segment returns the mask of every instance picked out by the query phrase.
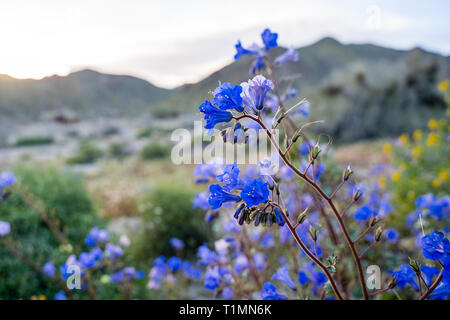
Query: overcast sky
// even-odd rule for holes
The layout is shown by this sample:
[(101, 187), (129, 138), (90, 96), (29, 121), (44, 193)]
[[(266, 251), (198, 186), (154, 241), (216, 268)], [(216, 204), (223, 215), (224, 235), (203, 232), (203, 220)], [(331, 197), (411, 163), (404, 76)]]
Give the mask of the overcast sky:
[(303, 1), (299, 0), (223, 0), (219, 1), (205, 0), (173, 1), (128, 0), (0, 0), (0, 72), (20, 78), (40, 78), (54, 74), (64, 74), (87, 67), (106, 72), (135, 75), (146, 79), (160, 86), (173, 87), (184, 83), (197, 81), (232, 61), (236, 40), (241, 39), (244, 45), (260, 41), (260, 33), (266, 26), (279, 33), (279, 44), (301, 46), (314, 42), (325, 36), (332, 36), (345, 43), (362, 43), (369, 42), (396, 48), (407, 49), (417, 46), (446, 55), (450, 55), (450, 1), (444, 0), (426, 1), (387, 0), (383, 1), (347, 0), (334, 1), (328, 0)]

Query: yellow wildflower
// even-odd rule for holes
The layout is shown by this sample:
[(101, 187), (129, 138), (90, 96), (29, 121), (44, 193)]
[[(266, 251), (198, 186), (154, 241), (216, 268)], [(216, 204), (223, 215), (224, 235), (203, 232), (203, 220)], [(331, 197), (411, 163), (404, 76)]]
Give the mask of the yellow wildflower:
[(430, 130), (433, 130), (438, 128), (438, 121), (435, 119), (430, 119), (428, 123), (428, 126)]
[(385, 143), (383, 146), (383, 152), (386, 154), (390, 154), (392, 151), (392, 145), (388, 143)]
[(446, 170), (442, 169), (439, 173), (439, 179), (443, 181), (447, 181), (448, 179), (448, 172)]
[(420, 146), (416, 146), (412, 148), (412, 154), (414, 158), (418, 158), (422, 153), (422, 148)]
[(409, 139), (407, 134), (402, 134), (399, 138), (398, 140), (401, 145), (403, 146), (408, 143)]
[(438, 88), (441, 92), (446, 92), (448, 90), (449, 86), (449, 84), (450, 84), (448, 79), (445, 80), (439, 83)]
[(395, 182), (399, 181), (401, 177), (401, 176), (400, 172), (396, 171), (394, 171), (391, 176), (391, 179)]
[(438, 187), (441, 185), (441, 181), (438, 179), (434, 179), (432, 182), (433, 187), (437, 188)]
[(415, 130), (413, 134), (413, 139), (416, 141), (420, 140), (422, 137), (422, 131), (420, 130)]
[(435, 145), (438, 140), (438, 135), (435, 133), (429, 133), (426, 143), (427, 146), (431, 146), (430, 147)]

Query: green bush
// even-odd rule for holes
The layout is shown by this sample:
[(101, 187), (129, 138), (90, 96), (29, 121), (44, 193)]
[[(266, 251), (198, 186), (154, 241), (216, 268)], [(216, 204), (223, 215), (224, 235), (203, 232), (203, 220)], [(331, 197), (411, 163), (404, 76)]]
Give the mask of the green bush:
[(77, 154), (67, 160), (68, 165), (69, 164), (88, 164), (93, 163), (103, 156), (103, 151), (98, 148), (93, 144), (88, 142), (83, 142), (80, 146), (78, 151)]
[(125, 145), (120, 143), (114, 142), (110, 144), (108, 148), (108, 154), (112, 157), (120, 160), (124, 158), (130, 154)]
[(18, 147), (27, 146), (33, 146), (49, 144), (55, 143), (53, 137), (43, 136), (37, 136), (33, 137), (31, 136), (29, 137), (22, 137), (17, 140), (14, 145)]
[(171, 149), (169, 145), (164, 145), (158, 142), (150, 142), (142, 149), (140, 154), (142, 159), (145, 160), (159, 159), (164, 158), (170, 155)]
[[(84, 243), (84, 237), (94, 225), (98, 225), (100, 221), (94, 210), (93, 203), (81, 178), (71, 173), (59, 171), (55, 168), (45, 167), (17, 167), (14, 171), (19, 181), (8, 199), (0, 204), (0, 214), (1, 220), (11, 222), (11, 233), (4, 239), (11, 240), (20, 245), (20, 251), (30, 259), (42, 267), (49, 260), (54, 261), (56, 266), (64, 261), (68, 255), (57, 249), (61, 246), (53, 234), (34, 210), (24, 203), (22, 196), (30, 195), (42, 202), (48, 210), (47, 217), (64, 232), (71, 243), (78, 244)], [(0, 296), (4, 299), (15, 299), (22, 298), (27, 299), (36, 294), (43, 294), (50, 298), (54, 296), (56, 288), (49, 284), (49, 280), (39, 274), (27, 264), (11, 255), (7, 250), (0, 246)]]
[(144, 129), (143, 129), (138, 132), (136, 136), (138, 139), (147, 138), (151, 136), (153, 132), (153, 130), (148, 128)]
[(210, 227), (204, 220), (204, 213), (198, 209), (193, 209), (192, 204), (194, 193), (181, 187), (167, 186), (160, 186), (155, 191), (142, 201), (140, 206), (143, 219), (145, 225), (142, 231), (138, 236), (135, 242), (134, 255), (139, 261), (146, 261), (161, 254), (168, 255), (175, 254), (169, 243), (171, 237), (176, 237), (184, 241), (185, 245), (184, 249), (186, 256), (193, 256), (198, 246), (207, 241), (210, 237), (211, 232)]

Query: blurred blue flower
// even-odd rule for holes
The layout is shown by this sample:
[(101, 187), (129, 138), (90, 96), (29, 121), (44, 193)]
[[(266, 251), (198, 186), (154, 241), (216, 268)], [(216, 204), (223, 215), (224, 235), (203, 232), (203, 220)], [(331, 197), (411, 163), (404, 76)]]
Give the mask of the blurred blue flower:
[(168, 259), (167, 264), (167, 265), (172, 272), (176, 272), (177, 271), (181, 268), (182, 262), (180, 258), (176, 257), (172, 257)]
[(207, 269), (205, 273), (204, 285), (205, 289), (210, 290), (214, 290), (219, 286), (221, 277), (219, 272), (219, 268), (218, 266), (214, 266)]
[(54, 300), (67, 300), (67, 296), (65, 295), (64, 291), (60, 291), (56, 293), (53, 299)]
[(237, 202), (241, 200), (242, 199), (238, 196), (227, 192), (226, 193), (220, 185), (216, 184), (209, 186), (210, 196), (207, 202), (211, 205), (212, 209), (217, 209), (221, 207), (223, 203), (230, 202)]
[(269, 30), (271, 29), (266, 28), (261, 35), (263, 43), (264, 43), (265, 49), (267, 51), (278, 46), (277, 41), (278, 35), (277, 33), (273, 33)]
[(43, 267), (43, 272), (49, 277), (53, 277), (56, 273), (56, 268), (53, 263), (54, 262), (48, 261)]
[(236, 53), (234, 57), (235, 60), (237, 60), (243, 55), (255, 55), (259, 53), (255, 50), (251, 49), (247, 49), (243, 47), (240, 41), (238, 41), (238, 42), (235, 46), (237, 52)]
[(85, 240), (86, 246), (89, 247), (95, 246), (96, 244), (106, 242), (109, 240), (109, 234), (107, 230), (103, 229), (99, 229), (98, 227), (93, 227), (87, 236)]
[(262, 247), (268, 249), (266, 248), (271, 248), (275, 246), (275, 242), (273, 233), (272, 232), (268, 232), (262, 236), (260, 243)]
[(184, 242), (181, 240), (175, 237), (172, 237), (169, 242), (172, 247), (177, 250), (182, 250), (184, 247)]
[(113, 244), (112, 243), (108, 243), (105, 247), (105, 251), (106, 257), (110, 258), (110, 259), (114, 260), (122, 256), (123, 255), (123, 251), (121, 247)]
[(284, 63), (288, 61), (297, 62), (299, 58), (299, 56), (297, 50), (292, 46), (290, 46), (286, 51), (275, 59), (275, 64), (280, 64)]
[(239, 112), (245, 111), (242, 105), (242, 100), (241, 96), (242, 88), (240, 85), (233, 86), (232, 84), (227, 82), (219, 85), (219, 87), (215, 89), (214, 94), (214, 98), (213, 102), (222, 110), (234, 109)]
[(203, 244), (203, 245), (199, 247), (197, 252), (197, 256), (199, 259), (197, 263), (201, 266), (206, 266), (214, 263), (217, 262), (218, 257), (216, 253), (208, 248), (207, 244)]
[(252, 257), (253, 263), (256, 270), (261, 271), (265, 269), (266, 261), (267, 258), (265, 254), (261, 252), (255, 252)]
[(384, 233), (384, 237), (389, 241), (393, 243), (397, 242), (399, 238), (399, 234), (398, 231), (392, 228), (387, 228)]
[(206, 121), (205, 128), (206, 129), (214, 129), (215, 126), (219, 123), (225, 123), (229, 122), (232, 118), (232, 114), (230, 112), (219, 109), (214, 106), (208, 100), (204, 100), (206, 101), (199, 106), (199, 111), (203, 113), (204, 113), (204, 120)]
[(241, 197), (244, 202), (250, 207), (258, 205), (258, 204), (267, 202), (270, 193), (268, 188), (268, 184), (263, 180), (261, 178), (257, 178), (246, 183), (241, 193)]
[(260, 294), (262, 300), (286, 300), (286, 296), (283, 295), (278, 293), (276, 288), (272, 283), (268, 282), (267, 281), (264, 285), (262, 290)]
[(209, 204), (208, 200), (210, 195), (209, 192), (205, 192), (207, 191), (200, 193), (196, 193), (193, 202), (193, 208), (199, 208), (203, 210), (208, 210), (209, 208)]
[(301, 286), (302, 286), (309, 282), (310, 280), (306, 273), (307, 272), (305, 272), (301, 270), (300, 270), (298, 274), (298, 281)]
[(244, 270), (248, 269), (249, 265), (249, 262), (247, 258), (244, 254), (239, 254), (235, 260), (233, 267), (235, 272), (238, 274), (242, 273)]
[(222, 295), (223, 299), (228, 300), (232, 299), (234, 295), (234, 291), (230, 288), (229, 287), (225, 287), (222, 291)]
[(5, 197), (5, 195), (3, 193), (3, 189), (7, 188), (16, 183), (17, 182), (17, 178), (15, 176), (13, 172), (2, 172), (0, 175), (0, 201), (4, 199)]
[(450, 253), (450, 240), (446, 239), (443, 233), (437, 231), (433, 231), (431, 235), (425, 235), (421, 240), (422, 252), (424, 257), (428, 259), (433, 261), (442, 259)]
[(9, 222), (1, 221), (0, 222), (0, 237), (4, 237), (6, 235), (10, 233), (11, 227)]
[(273, 274), (271, 279), (273, 280), (277, 280), (281, 281), (287, 285), (287, 286), (293, 290), (296, 290), (296, 287), (289, 274), (289, 266), (290, 265), (286, 264), (278, 269), (277, 269), (276, 273)]
[(365, 221), (369, 219), (373, 216), (376, 216), (377, 214), (376, 210), (370, 206), (368, 205), (363, 205), (359, 207), (358, 207), (355, 212), (354, 215), (354, 219), (358, 221)]

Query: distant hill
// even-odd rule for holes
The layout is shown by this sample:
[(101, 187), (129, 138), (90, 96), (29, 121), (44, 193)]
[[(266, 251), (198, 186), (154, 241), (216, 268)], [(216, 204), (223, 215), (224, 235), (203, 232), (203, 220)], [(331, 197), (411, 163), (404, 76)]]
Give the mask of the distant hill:
[[(439, 80), (450, 76), (450, 58), (416, 48), (411, 50), (396, 50), (370, 44), (343, 44), (331, 38), (325, 38), (315, 43), (299, 49), (299, 62), (285, 64), (276, 70), (277, 76), (300, 75), (292, 84), (299, 89), (299, 97), (308, 99), (311, 103), (311, 120), (326, 120), (322, 127), (315, 127), (317, 131), (329, 133), (341, 141), (353, 141), (359, 139), (393, 135), (403, 132), (408, 132), (425, 126), (428, 118), (441, 115), (444, 111), (445, 104), (441, 94), (437, 90), (437, 84)], [(197, 111), (198, 106), (217, 86), (219, 81), (237, 83), (248, 80), (250, 76), (249, 71), (252, 61), (252, 57), (244, 57), (219, 70), (197, 83), (183, 86), (177, 89), (169, 98), (158, 103), (155, 108), (173, 108)], [(286, 49), (278, 48), (270, 52), (274, 58)], [(281, 87), (286, 88), (287, 81), (283, 81)]]
[[(286, 76), (295, 76), (294, 80), (281, 82), (280, 89), (286, 89), (289, 84), (299, 89), (299, 98), (307, 98), (311, 103), (311, 120), (325, 120), (324, 125), (314, 127), (317, 131), (329, 133), (342, 142), (382, 136), (390, 136), (424, 127), (428, 118), (441, 115), (445, 109), (443, 98), (436, 88), (439, 80), (450, 76), (450, 58), (416, 48), (411, 50), (396, 50), (370, 44), (343, 44), (331, 38), (325, 38), (315, 43), (298, 49), (300, 61), (296, 63), (288, 63), (277, 68), (276, 74), (286, 80)], [(129, 76), (105, 74), (90, 70), (75, 72), (64, 77), (53, 76), (38, 80), (19, 80), (0, 74), (0, 130), (4, 122), (8, 124), (40, 119), (45, 113), (69, 110), (82, 119), (103, 116), (136, 116), (144, 112), (160, 117), (171, 117), (178, 114), (198, 112), (198, 106), (217, 86), (220, 81), (225, 82), (240, 83), (249, 79), (249, 71), (252, 61), (252, 57), (244, 57), (220, 69), (197, 83), (184, 85), (173, 90), (159, 88), (144, 80)], [(274, 58), (286, 49), (276, 47), (270, 54)]]
[(118, 116), (123, 115), (133, 115), (168, 97), (170, 90), (157, 87), (146, 81), (132, 76), (105, 74), (91, 70), (83, 70), (64, 76), (53, 76), (44, 78), (40, 80), (24, 79), (17, 79), (4, 75), (0, 75), (0, 113), (3, 120), (12, 120), (23, 121), (39, 119), (46, 112), (65, 110), (71, 110), (81, 118), (90, 118), (102, 115)]

